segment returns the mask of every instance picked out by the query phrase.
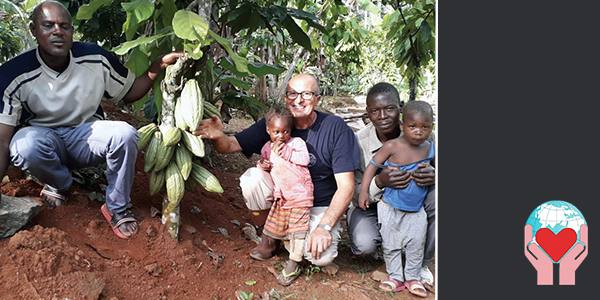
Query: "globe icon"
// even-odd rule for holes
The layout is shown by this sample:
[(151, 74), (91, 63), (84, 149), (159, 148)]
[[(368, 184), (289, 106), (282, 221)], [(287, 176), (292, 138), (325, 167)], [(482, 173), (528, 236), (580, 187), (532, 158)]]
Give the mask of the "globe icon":
[(582, 224), (587, 224), (581, 212), (573, 205), (567, 202), (558, 200), (552, 200), (544, 203), (535, 208), (528, 217), (526, 224), (531, 225), (532, 231), (533, 241), (536, 242), (536, 234), (539, 229), (544, 228), (548, 228), (555, 234), (557, 234), (565, 228), (572, 228), (577, 234), (577, 240), (580, 241), (580, 228)]

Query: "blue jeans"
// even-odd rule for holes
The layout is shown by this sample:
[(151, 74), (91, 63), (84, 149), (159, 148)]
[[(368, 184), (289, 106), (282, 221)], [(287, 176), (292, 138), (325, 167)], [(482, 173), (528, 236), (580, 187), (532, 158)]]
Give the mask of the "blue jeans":
[(120, 213), (130, 207), (130, 196), (135, 170), (135, 162), (137, 155), (137, 130), (125, 122), (119, 121), (93, 121), (74, 127), (64, 127), (52, 128), (32, 126), (22, 128), (15, 133), (10, 144), (10, 154), (12, 162), (15, 166), (29, 172), (39, 180), (63, 192), (69, 189), (73, 181), (70, 170), (98, 165), (105, 161), (107, 165), (106, 174), (108, 185), (106, 191), (106, 200), (107, 206), (111, 213)]

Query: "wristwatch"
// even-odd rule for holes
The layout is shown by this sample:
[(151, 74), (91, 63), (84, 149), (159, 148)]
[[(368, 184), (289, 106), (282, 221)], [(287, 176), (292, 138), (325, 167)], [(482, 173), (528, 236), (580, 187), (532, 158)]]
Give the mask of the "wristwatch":
[(320, 225), (319, 223), (317, 227), (319, 227), (325, 230), (330, 233), (332, 229), (332, 226), (328, 224), (325, 224), (321, 223)]

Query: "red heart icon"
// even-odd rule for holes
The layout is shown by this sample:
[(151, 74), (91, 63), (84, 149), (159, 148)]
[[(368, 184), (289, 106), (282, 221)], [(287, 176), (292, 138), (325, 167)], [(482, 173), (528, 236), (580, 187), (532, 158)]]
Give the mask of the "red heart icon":
[(555, 235), (550, 229), (546, 228), (542, 228), (537, 231), (536, 236), (536, 240), (539, 246), (552, 258), (554, 262), (558, 262), (563, 255), (570, 249), (577, 239), (577, 234), (573, 229), (569, 228), (565, 228)]

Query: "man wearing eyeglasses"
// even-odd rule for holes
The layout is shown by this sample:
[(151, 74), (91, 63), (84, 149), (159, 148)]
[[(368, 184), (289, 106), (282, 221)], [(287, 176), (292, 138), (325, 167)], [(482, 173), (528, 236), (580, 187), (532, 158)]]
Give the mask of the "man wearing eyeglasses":
[[(300, 137), (306, 142), (310, 158), (309, 168), (314, 187), (314, 206), (311, 210), (309, 235), (306, 240), (305, 257), (315, 265), (322, 266), (330, 264), (337, 255), (337, 246), (340, 235), (339, 219), (346, 210), (353, 196), (354, 184), (354, 171), (360, 169), (360, 151), (354, 134), (341, 118), (315, 110), (320, 99), (320, 91), (317, 79), (311, 75), (301, 74), (295, 76), (288, 82), (285, 98), (286, 105), (294, 117), (293, 137)], [(223, 133), (223, 125), (217, 117), (202, 122), (195, 134), (214, 141), (216, 150), (221, 153), (243, 152), (248, 158), (254, 153), (259, 154), (262, 147), (269, 139), (264, 118), (234, 136), (228, 136)], [(244, 198), (256, 225), (262, 226), (268, 214), (272, 199), (270, 174), (258, 168), (251, 168), (240, 177), (240, 184)], [(260, 244), (251, 251), (250, 256), (258, 261), (271, 258), (277, 245), (272, 238), (263, 235)]]

